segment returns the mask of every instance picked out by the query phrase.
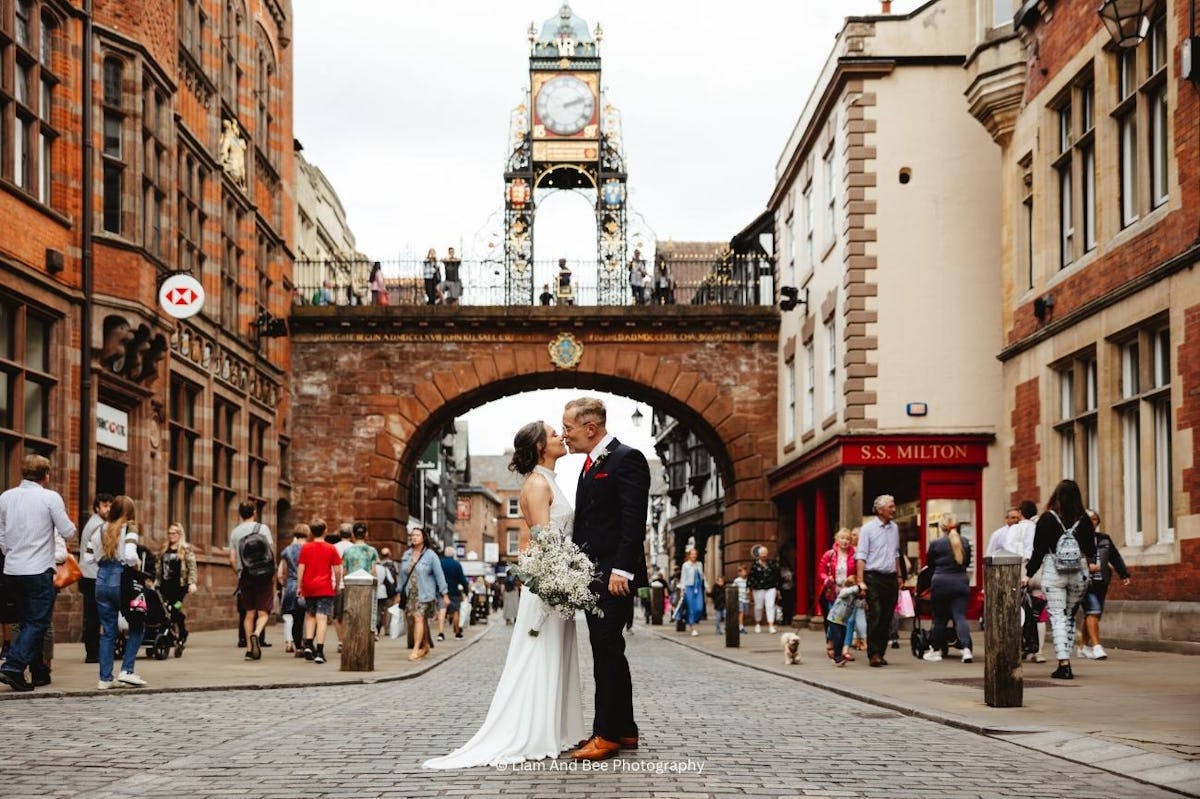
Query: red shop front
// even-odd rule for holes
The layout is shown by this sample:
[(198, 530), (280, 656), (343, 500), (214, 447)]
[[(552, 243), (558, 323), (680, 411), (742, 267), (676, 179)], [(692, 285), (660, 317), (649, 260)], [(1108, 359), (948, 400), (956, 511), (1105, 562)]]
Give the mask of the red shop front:
[(885, 493), (895, 497), (902, 552), (908, 557), (914, 573), (923, 563), (929, 541), (941, 534), (939, 524), (945, 513), (954, 515), (961, 535), (970, 542), (973, 555), (971, 582), (973, 590), (972, 615), (978, 614), (978, 587), (982, 586), (982, 561), (979, 555), (984, 539), (983, 475), (994, 438), (990, 435), (837, 436), (774, 471), (770, 476), (772, 498), (778, 504), (785, 537), (794, 542), (797, 616), (819, 615), (815, 571), (821, 555), (831, 547), (834, 533), (841, 527), (856, 528), (872, 516), (873, 498)]

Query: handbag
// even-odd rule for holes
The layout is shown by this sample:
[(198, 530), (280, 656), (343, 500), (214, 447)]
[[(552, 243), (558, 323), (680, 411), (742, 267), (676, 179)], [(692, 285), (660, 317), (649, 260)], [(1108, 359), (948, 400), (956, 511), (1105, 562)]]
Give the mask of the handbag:
[(74, 556), (68, 553), (66, 559), (61, 563), (56, 565), (56, 569), (53, 581), (55, 589), (62, 589), (79, 581), (82, 577), (82, 573), (77, 560)]

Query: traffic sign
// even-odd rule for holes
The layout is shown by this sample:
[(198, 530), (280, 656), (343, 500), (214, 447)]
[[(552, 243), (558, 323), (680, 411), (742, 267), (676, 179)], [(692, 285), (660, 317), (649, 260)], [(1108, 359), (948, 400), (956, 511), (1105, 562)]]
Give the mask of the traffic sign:
[(178, 319), (183, 319), (193, 316), (202, 309), (205, 299), (205, 292), (200, 282), (190, 275), (186, 274), (174, 274), (162, 283), (159, 293), (159, 301), (162, 308), (171, 316)]

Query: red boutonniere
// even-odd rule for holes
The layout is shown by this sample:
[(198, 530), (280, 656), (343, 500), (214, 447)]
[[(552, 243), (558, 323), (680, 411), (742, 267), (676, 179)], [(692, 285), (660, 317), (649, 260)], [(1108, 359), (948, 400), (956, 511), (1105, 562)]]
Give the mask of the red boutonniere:
[(594, 479), (597, 480), (604, 479), (609, 477), (609, 473), (598, 473), (594, 475)]

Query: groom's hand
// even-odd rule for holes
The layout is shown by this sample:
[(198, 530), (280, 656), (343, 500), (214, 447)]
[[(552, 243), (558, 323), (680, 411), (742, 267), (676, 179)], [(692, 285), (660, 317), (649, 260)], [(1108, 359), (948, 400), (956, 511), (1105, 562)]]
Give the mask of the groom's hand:
[(609, 579), (608, 588), (610, 595), (617, 596), (625, 596), (629, 595), (629, 580), (620, 574), (611, 573)]

